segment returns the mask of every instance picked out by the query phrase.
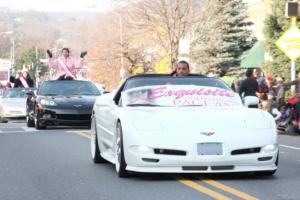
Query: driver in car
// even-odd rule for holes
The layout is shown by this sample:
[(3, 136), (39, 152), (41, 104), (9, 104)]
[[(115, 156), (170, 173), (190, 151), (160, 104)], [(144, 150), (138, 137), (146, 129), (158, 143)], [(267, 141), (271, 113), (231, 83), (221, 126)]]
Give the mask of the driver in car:
[(189, 63), (187, 61), (181, 60), (183, 61), (179, 61), (177, 64), (176, 68), (171, 74), (171, 76), (176, 77), (184, 76), (188, 76), (190, 74), (190, 70)]

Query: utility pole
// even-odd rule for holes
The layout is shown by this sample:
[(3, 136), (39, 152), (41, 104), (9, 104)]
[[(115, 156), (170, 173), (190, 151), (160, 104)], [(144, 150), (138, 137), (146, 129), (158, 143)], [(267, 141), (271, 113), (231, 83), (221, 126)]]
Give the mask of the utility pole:
[[(295, 60), (291, 60), (291, 81), (294, 81), (296, 78), (296, 64)], [(291, 26), (296, 26), (297, 21), (297, 17), (291, 17)], [(292, 85), (291, 88), (291, 93), (294, 94), (295, 94), (295, 85)]]
[(124, 66), (124, 61), (123, 50), (124, 52), (123, 45), (123, 24), (122, 17), (119, 13), (119, 25), (120, 35), (121, 51), (121, 65), (120, 74), (122, 79), (125, 79), (125, 73), (126, 75), (125, 71)]
[(12, 71), (14, 71), (15, 59), (15, 41), (13, 36), (11, 39), (12, 44), (11, 51), (11, 65)]

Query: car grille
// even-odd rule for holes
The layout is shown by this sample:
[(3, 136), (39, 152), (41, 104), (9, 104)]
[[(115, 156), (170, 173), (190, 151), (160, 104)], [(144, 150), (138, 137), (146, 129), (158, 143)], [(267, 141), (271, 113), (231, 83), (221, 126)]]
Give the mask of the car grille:
[(234, 166), (232, 165), (227, 165), (225, 166), (211, 166), (211, 170), (233, 170), (234, 168)]
[(186, 155), (186, 151), (179, 150), (167, 149), (154, 149), (154, 153), (157, 154), (172, 155), (184, 156)]
[[(182, 166), (182, 170), (187, 171), (206, 171), (208, 170), (208, 166)], [(223, 166), (210, 166), (210, 167), (212, 171), (225, 170), (233, 170), (234, 168), (234, 166), (232, 165), (225, 165)]]
[(82, 115), (68, 115), (64, 114), (62, 115), (57, 115), (57, 119), (64, 120), (91, 120), (91, 116), (90, 114)]
[(259, 153), (261, 149), (260, 147), (255, 147), (257, 148), (251, 148), (243, 149), (233, 150), (231, 153), (231, 155), (237, 155), (246, 154)]
[(206, 171), (208, 168), (208, 166), (182, 166), (182, 170), (189, 171)]

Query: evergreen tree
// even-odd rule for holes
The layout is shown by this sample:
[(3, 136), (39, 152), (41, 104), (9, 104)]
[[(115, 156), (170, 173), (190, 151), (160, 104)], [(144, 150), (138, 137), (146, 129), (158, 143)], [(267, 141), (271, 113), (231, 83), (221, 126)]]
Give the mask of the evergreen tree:
[(43, 76), (48, 71), (48, 67), (44, 64), (40, 62), (41, 57), (42, 59), (43, 52), (41, 49), (37, 49), (34, 47), (30, 47), (32, 48), (27, 49), (16, 58), (16, 61), (14, 69), (16, 71), (20, 71), (23, 69), (23, 65), (26, 69), (29, 69), (29, 73), (32, 78), (34, 79), (38, 78), (35, 76)]
[[(285, 17), (285, 8), (286, 0), (274, 0), (272, 6), (272, 14), (266, 17), (264, 27), (265, 43), (265, 47), (266, 51), (271, 55), (272, 61), (268, 61), (263, 64), (263, 68), (268, 75), (277, 76), (283, 76), (286, 80), (290, 80), (290, 59), (274, 44), (280, 37), (289, 27), (291, 23), (290, 20)], [(298, 65), (299, 67), (299, 62)]]
[[(249, 27), (252, 23), (247, 21), (247, 8), (245, 3), (241, 0), (213, 0), (213, 1), (217, 8), (211, 18), (210, 28), (216, 29), (217, 36), (219, 41), (218, 44), (213, 50), (205, 48), (210, 46), (210, 44), (200, 38), (196, 40), (193, 55), (197, 55), (197, 50), (204, 51), (205, 53), (198, 51), (199, 55), (207, 55), (205, 62), (209, 64), (209, 68), (234, 67), (238, 67), (242, 58), (243, 58), (244, 53), (252, 47), (255, 41), (251, 34)], [(201, 22), (199, 27), (196, 29), (195, 36), (196, 38), (202, 26)], [(195, 61), (201, 64), (203, 64), (201, 56)]]

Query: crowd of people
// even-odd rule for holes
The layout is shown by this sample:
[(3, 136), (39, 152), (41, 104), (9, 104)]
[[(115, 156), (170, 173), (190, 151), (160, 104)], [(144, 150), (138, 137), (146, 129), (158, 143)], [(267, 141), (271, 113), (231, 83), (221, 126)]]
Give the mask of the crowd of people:
[[(297, 79), (293, 81), (285, 82), (284, 78), (279, 76), (275, 77), (270, 76), (266, 76), (260, 68), (252, 69), (248, 69), (242, 74), (238, 77), (229, 74), (227, 69), (221, 68), (218, 77), (221, 79), (231, 88), (237, 93), (238, 93), (243, 101), (245, 106), (263, 109), (273, 115), (276, 121), (278, 126), (285, 125), (291, 122), (288, 120), (293, 120), (293, 123), (300, 128), (300, 71), (297, 75)], [(188, 62), (184, 61), (179, 61), (175, 69), (171, 74), (171, 75), (175, 77), (186, 76), (190, 75), (190, 67)], [(293, 85), (295, 85), (295, 97), (291, 99), (286, 99), (285, 92)], [(246, 102), (250, 98), (251, 103)], [(212, 77), (212, 74), (207, 75)]]

